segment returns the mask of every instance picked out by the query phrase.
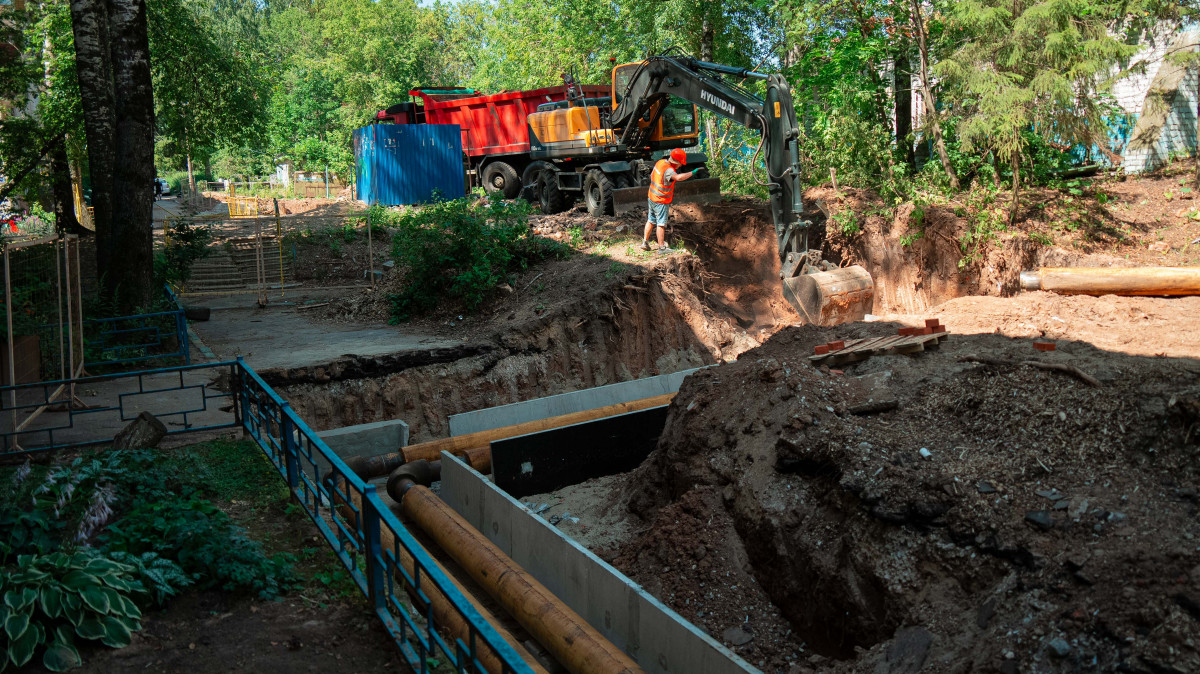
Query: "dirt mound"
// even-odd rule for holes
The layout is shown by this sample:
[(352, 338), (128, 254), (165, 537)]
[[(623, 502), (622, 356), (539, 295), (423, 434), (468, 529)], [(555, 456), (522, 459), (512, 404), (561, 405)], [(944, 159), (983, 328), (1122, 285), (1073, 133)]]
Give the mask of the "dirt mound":
[(805, 191), (804, 200), (816, 212), (818, 201), (832, 216), (824, 223), (826, 258), (845, 265), (860, 264), (870, 272), (875, 283), (874, 314), (918, 314), (951, 299), (971, 295), (1011, 296), (1019, 291), (1019, 272), (1044, 266), (1070, 267), (1197, 264), (1200, 260), (1189, 243), (1200, 231), (1200, 220), (1193, 200), (1155, 203), (1152, 196), (1171, 189), (1171, 179), (1149, 178), (1124, 182), (1096, 180), (1082, 198), (1044, 188), (1029, 191), (1020, 221), (1010, 230), (997, 220), (995, 232), (982, 238), (973, 228), (968, 207), (952, 203), (918, 207), (909, 202), (892, 209), (873, 191), (850, 188), (813, 187)]
[[(833, 332), (791, 327), (731, 363), (690, 376), (674, 402), (659, 448), (635, 474), (626, 493), (633, 511), (652, 524), (639, 542), (621, 551), (618, 565), (640, 581), (665, 587), (659, 597), (741, 652), (779, 672), (803, 643), (798, 671), (884, 672), (913, 671), (1113, 671), (1183, 672), (1200, 670), (1200, 572), (1196, 524), (1200, 439), (1200, 362), (1188, 359), (1144, 358), (1102, 352), (1085, 343), (1060, 343), (1058, 352), (1039, 354), (1026, 342), (996, 335), (952, 336), (939, 350), (913, 356), (875, 357), (839, 373), (808, 364), (814, 342), (892, 332), (894, 324), (844, 325)], [(752, 606), (764, 594), (794, 629), (792, 639), (778, 639), (773, 611), (747, 612), (750, 622), (733, 635), (730, 611), (701, 616), (686, 603), (701, 580), (706, 593), (721, 593), (725, 607)], [(1075, 365), (1100, 380), (1099, 388), (1062, 373), (1020, 365), (1037, 354), (1045, 361)], [(701, 575), (695, 551), (700, 542), (709, 558), (734, 560), (726, 578)], [(707, 536), (675, 535), (689, 521), (698, 531), (727, 521), (733, 529)], [(755, 637), (741, 647), (728, 638), (743, 631)]]

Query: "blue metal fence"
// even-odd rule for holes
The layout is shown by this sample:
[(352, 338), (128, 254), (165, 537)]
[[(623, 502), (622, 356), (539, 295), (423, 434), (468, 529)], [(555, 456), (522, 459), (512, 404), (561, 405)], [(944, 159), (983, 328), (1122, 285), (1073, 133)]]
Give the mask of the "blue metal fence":
[[(126, 402), (138, 395), (155, 395), (157, 400), (169, 393), (199, 390), (204, 402), (202, 411), (191, 406), (173, 407), (154, 412), (161, 419), (182, 420), (175, 433), (226, 427), (241, 427), (269, 459), (364, 595), (414, 670), (428, 673), (435, 658), (459, 672), (485, 673), (482, 658), (500, 662), (503, 673), (532, 674), (532, 669), (483, 617), (379, 497), (374, 486), (360, 479), (258, 374), (241, 360), (20, 386), (0, 387), (0, 412), (5, 418), (16, 409), (31, 409), (30, 397), (51, 400), (51, 391), (64, 384), (82, 389), (103, 383), (123, 389), (115, 394), (119, 402), (99, 408), (45, 412), (54, 429), (74, 429), (74, 418), (87, 414), (117, 415), (117, 421), (131, 418)], [(45, 444), (32, 448), (29, 434), (0, 426), (0, 455), (110, 442), (118, 425), (99, 425), (101, 438), (82, 442), (64, 441), (50, 433)], [(466, 634), (447, 638), (429, 594), (438, 593), (452, 604), (459, 623), (467, 625)], [(228, 404), (216, 409), (228, 417), (212, 420), (208, 400), (223, 398)], [(196, 424), (188, 424), (189, 416), (207, 413), (210, 417)], [(19, 408), (8, 406), (13, 396), (27, 399)], [(393, 545), (383, 546), (384, 532), (390, 533)], [(208, 383), (196, 381), (205, 374), (213, 378)], [(178, 385), (166, 386), (167, 380), (177, 377)]]
[(84, 320), (88, 353), (87, 364), (94, 366), (112, 366), (136, 364), (154, 360), (168, 362), (179, 358), (185, 365), (190, 364), (190, 352), (185, 311), (179, 299), (169, 286), (163, 286), (167, 299), (175, 308), (165, 311), (125, 316)]

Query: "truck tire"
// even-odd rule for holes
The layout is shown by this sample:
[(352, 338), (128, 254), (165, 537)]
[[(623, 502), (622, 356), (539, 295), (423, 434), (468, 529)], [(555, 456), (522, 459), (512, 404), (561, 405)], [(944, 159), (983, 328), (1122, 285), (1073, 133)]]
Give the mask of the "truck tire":
[(600, 217), (604, 215), (613, 215), (614, 211), (613, 198), (614, 185), (608, 176), (598, 169), (591, 169), (588, 173), (584, 183), (584, 193), (585, 201), (589, 215), (596, 217)]
[(504, 198), (509, 199), (516, 198), (521, 190), (522, 186), (515, 169), (509, 164), (502, 161), (493, 161), (486, 166), (483, 173), (483, 186), (488, 193), (497, 193), (502, 194)]
[(559, 187), (555, 171), (551, 170), (544, 170), (539, 174), (538, 185), (541, 209), (544, 214), (553, 214), (565, 211), (571, 205), (567, 197)]
[(534, 161), (525, 168), (522, 174), (522, 188), (520, 197), (533, 204), (540, 204), (540, 194), (539, 181), (541, 172), (548, 169), (553, 169), (553, 165), (547, 162), (541, 161)]

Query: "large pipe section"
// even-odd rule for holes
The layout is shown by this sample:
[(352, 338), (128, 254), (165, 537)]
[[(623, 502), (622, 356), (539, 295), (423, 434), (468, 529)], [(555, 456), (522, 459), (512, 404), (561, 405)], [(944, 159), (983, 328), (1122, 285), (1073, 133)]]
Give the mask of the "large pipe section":
[(445, 451), (457, 456), (464, 456), (475, 470), (485, 474), (490, 473), (490, 442), (646, 409), (668, 405), (675, 393), (661, 395), (504, 427), (410, 445), (395, 452), (369, 457), (356, 457), (346, 460), (347, 465), (364, 480), (387, 475), (402, 465), (418, 460), (435, 461)]
[[(426, 583), (421, 588), (430, 603), (435, 621), (452, 639), (459, 639), (464, 643), (471, 644), (471, 627), (451, 602), (430, 584)], [(501, 624), (494, 615), (478, 602), (441, 564), (434, 560), (439, 569), (471, 603), (484, 620), (491, 624), (501, 636), (522, 658), (536, 674), (550, 674)], [(381, 549), (396, 551), (398, 564), (410, 578), (414, 577), (415, 561), (403, 546), (397, 546), (394, 533), (387, 526), (380, 526)], [(487, 671), (493, 674), (501, 674), (504, 670), (504, 664), (488, 647), (482, 647), (477, 650), (477, 658)], [(353, 522), (356, 514), (341, 497), (341, 491), (332, 489), (341, 517)], [(350, 489), (350, 499), (358, 513), (363, 511), (362, 495)], [(413, 591), (398, 575), (397, 577), (409, 593)]]
[(1200, 267), (1150, 267), (1116, 268), (1103, 267), (1087, 268), (1051, 268), (1043, 267), (1036, 271), (1022, 272), (1020, 276), (1021, 287), (1025, 290), (1044, 290), (1063, 294), (1157, 296), (1200, 295)]
[(480, 586), (486, 591), (569, 671), (575, 674), (630, 674), (643, 671), (630, 657), (614, 645), (447, 505), (428, 488), (411, 478), (418, 477), (422, 481), (432, 479), (433, 467), (417, 465), (401, 467), (388, 482), (389, 493), (400, 502), (403, 515), (418, 526)]

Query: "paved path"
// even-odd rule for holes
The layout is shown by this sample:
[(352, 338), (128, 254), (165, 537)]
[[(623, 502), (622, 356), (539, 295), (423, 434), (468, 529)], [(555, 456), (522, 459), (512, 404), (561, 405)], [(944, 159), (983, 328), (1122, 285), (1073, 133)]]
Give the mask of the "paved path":
[(327, 301), (359, 291), (354, 289), (298, 289), (287, 289), (284, 297), (280, 299), (278, 289), (269, 293), (270, 304), (264, 309), (257, 308), (255, 292), (221, 296), (189, 296), (184, 303), (208, 306), (211, 310), (210, 321), (192, 323), (193, 329), (205, 344), (221, 360), (232, 359), (240, 355), (255, 370), (303, 367), (328, 363), (344, 355), (374, 356), (455, 346), (460, 342), (398, 328), (359, 323), (336, 323), (313, 320), (313, 314), (296, 307)]

